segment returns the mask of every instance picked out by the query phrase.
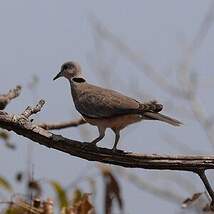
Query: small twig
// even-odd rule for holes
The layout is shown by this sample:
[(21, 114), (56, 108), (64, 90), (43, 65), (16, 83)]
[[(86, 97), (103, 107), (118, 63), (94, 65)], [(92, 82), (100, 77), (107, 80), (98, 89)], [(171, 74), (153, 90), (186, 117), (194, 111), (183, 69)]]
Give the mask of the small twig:
[(88, 123), (82, 118), (80, 118), (76, 120), (66, 121), (68, 122), (54, 123), (43, 123), (38, 125), (38, 126), (47, 130), (52, 130), (61, 129), (73, 127), (76, 127), (83, 124)]
[(45, 102), (44, 100), (40, 100), (38, 104), (34, 107), (28, 106), (25, 110), (21, 115), (23, 117), (28, 118), (32, 115), (38, 113), (40, 111), (41, 111), (42, 108), (45, 103)]
[(210, 207), (214, 212), (214, 192), (209, 182), (205, 173), (205, 170), (199, 170), (195, 172), (199, 175), (205, 186), (207, 191), (209, 194), (211, 198), (211, 202)]
[(153, 66), (145, 61), (141, 56), (142, 54), (140, 55), (138, 54), (124, 42), (110, 31), (106, 28), (99, 21), (96, 17), (92, 16), (91, 18), (91, 22), (96, 34), (105, 41), (106, 41), (114, 46), (113, 47), (117, 50), (137, 67), (139, 71), (141, 71), (152, 81), (157, 84), (157, 86), (173, 96), (175, 95), (180, 98), (184, 99), (188, 98), (188, 97), (184, 90), (183, 90), (178, 87), (177, 87), (165, 78), (164, 76), (157, 72)]
[(182, 196), (181, 196), (175, 192), (171, 191), (171, 189), (163, 188), (153, 184), (151, 180), (150, 182), (141, 177), (134, 174), (126, 170), (121, 170), (123, 169), (116, 168), (115, 173), (118, 174), (119, 177), (122, 177), (130, 182), (134, 185), (139, 189), (142, 189), (147, 192), (154, 195), (155, 196), (161, 198), (159, 199), (170, 201), (176, 203), (176, 204), (181, 202), (182, 200)]
[(11, 89), (7, 94), (0, 95), (0, 110), (2, 110), (9, 104), (11, 100), (19, 96), (21, 92), (21, 87), (19, 84), (15, 89)]

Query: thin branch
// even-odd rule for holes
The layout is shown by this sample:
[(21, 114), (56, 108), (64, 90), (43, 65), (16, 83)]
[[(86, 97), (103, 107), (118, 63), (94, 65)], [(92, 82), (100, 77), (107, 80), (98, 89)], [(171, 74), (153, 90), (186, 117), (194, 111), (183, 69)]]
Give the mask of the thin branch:
[(205, 39), (207, 35), (213, 24), (214, 20), (214, 2), (212, 1), (211, 1), (208, 7), (208, 10), (203, 20), (195, 37), (192, 43), (192, 47), (193, 49), (197, 49), (201, 46)]
[(197, 98), (198, 84), (197, 75), (193, 73), (191, 73), (191, 64), (195, 55), (200, 47), (201, 47), (208, 33), (213, 25), (214, 21), (214, 2), (211, 2), (209, 6), (208, 12), (206, 14), (200, 26), (198, 31), (195, 36), (192, 42), (186, 52), (184, 56), (184, 60), (182, 62), (179, 66), (178, 72), (180, 79), (180, 85), (182, 85), (186, 87), (185, 91), (186, 89), (187, 94), (189, 94), (188, 99), (190, 106), (192, 112), (195, 118), (199, 123), (205, 132), (209, 141), (209, 142), (213, 144), (214, 140), (213, 129), (213, 125), (210, 121), (210, 117), (206, 115), (206, 111), (205, 111), (203, 106), (199, 101), (198, 96)]
[(205, 170), (199, 170), (197, 173), (200, 177), (204, 184), (210, 196), (212, 201), (211, 202), (210, 206), (213, 211), (214, 211), (214, 192), (209, 182), (205, 173)]
[(21, 86), (17, 85), (15, 89), (11, 89), (7, 94), (0, 95), (0, 110), (6, 109), (4, 108), (9, 104), (11, 100), (19, 96), (21, 92)]
[(179, 203), (183, 200), (181, 196), (175, 192), (171, 191), (170, 189), (162, 188), (158, 186), (153, 184), (152, 181), (149, 182), (143, 178), (127, 171), (116, 169), (115, 172), (117, 174), (121, 177), (121, 176), (132, 183), (134, 185), (138, 188), (142, 189), (147, 192), (152, 194), (157, 197), (162, 198), (160, 199), (165, 200), (173, 202), (177, 204)]
[(40, 110), (41, 112), (42, 107), (44, 106), (45, 102), (44, 100), (40, 100), (38, 104), (34, 107), (28, 106), (25, 110), (21, 115), (21, 117), (28, 118), (32, 115), (38, 113)]
[(138, 54), (133, 50), (124, 42), (110, 31), (101, 23), (98, 20), (95, 16), (91, 16), (91, 20), (92, 26), (96, 34), (98, 34), (101, 38), (109, 43), (124, 56), (129, 60), (135, 65), (136, 65), (138, 69), (144, 73), (150, 80), (157, 84), (157, 86), (164, 90), (166, 92), (173, 96), (175, 95), (180, 98), (185, 99), (189, 98), (188, 97), (188, 96), (185, 92), (185, 91), (174, 85), (164, 77), (164, 76), (157, 72), (153, 66), (145, 61), (142, 57), (142, 56)]
[(52, 130), (61, 129), (73, 127), (76, 127), (83, 124), (88, 123), (82, 118), (80, 118), (76, 120), (66, 121), (68, 122), (52, 123), (43, 123), (38, 125), (38, 126), (47, 130)]

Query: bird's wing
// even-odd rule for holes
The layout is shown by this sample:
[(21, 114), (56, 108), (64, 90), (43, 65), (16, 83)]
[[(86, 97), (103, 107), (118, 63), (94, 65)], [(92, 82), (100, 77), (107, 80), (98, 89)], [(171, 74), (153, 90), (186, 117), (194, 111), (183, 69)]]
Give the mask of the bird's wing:
[(81, 114), (86, 116), (95, 118), (110, 117), (119, 115), (132, 113), (137, 110), (140, 106), (139, 102), (129, 97), (123, 95), (117, 92), (112, 90), (106, 89), (89, 84), (85, 83), (80, 85), (76, 87), (75, 91), (76, 95), (74, 97), (73, 95), (75, 105), (77, 109)]

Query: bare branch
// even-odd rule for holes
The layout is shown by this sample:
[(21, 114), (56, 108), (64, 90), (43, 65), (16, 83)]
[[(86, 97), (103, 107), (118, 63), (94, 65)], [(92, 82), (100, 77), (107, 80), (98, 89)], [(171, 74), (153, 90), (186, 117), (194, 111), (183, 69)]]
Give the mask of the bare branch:
[(97, 18), (93, 16), (92, 15), (91, 20), (92, 26), (95, 31), (95, 33), (101, 37), (104, 40), (109, 43), (124, 56), (129, 60), (141, 71), (152, 81), (160, 88), (164, 90), (166, 92), (173, 96), (175, 95), (180, 98), (185, 99), (189, 98), (188, 97), (188, 96), (185, 92), (185, 91), (174, 85), (164, 77), (164, 76), (157, 72), (153, 66), (145, 61), (142, 57), (133, 50), (124, 42), (101, 24)]
[(121, 170), (117, 168), (115, 171), (118, 175), (118, 176), (122, 177), (132, 183), (138, 188), (144, 190), (142, 191), (146, 191), (163, 200), (165, 199), (165, 200), (173, 202), (177, 204), (181, 202), (183, 200), (181, 196), (175, 192), (171, 191), (170, 189), (162, 188), (156, 185), (154, 185), (152, 181), (149, 182), (143, 178), (127, 171), (123, 170)]
[(0, 111), (0, 127), (8, 130), (13, 131), (18, 134), (28, 138), (42, 145), (62, 151), (71, 155), (92, 161), (97, 161), (126, 167), (135, 168), (156, 169), (193, 171), (193, 172), (197, 169), (205, 170), (208, 169), (214, 169), (214, 156), (183, 156), (177, 155), (173, 156), (161, 155), (148, 155), (131, 153), (127, 153), (122, 151), (112, 152), (112, 150), (98, 147), (94, 147), (89, 143), (85, 143), (65, 138), (47, 131), (40, 127), (32, 123), (21, 115), (15, 115)]
[(207, 13), (206, 13), (204, 18), (195, 37), (192, 43), (192, 49), (197, 49), (201, 46), (207, 35), (213, 24), (214, 20), (214, 3), (212, 0), (209, 5)]
[(45, 102), (44, 100), (40, 100), (38, 104), (34, 107), (28, 106), (25, 110), (21, 115), (21, 117), (28, 118), (32, 115), (38, 113), (40, 110), (41, 112), (42, 107), (44, 106)]
[(213, 191), (205, 175), (204, 171), (208, 169), (214, 169), (214, 156), (192, 156), (176, 155), (172, 156), (166, 155), (158, 155), (156, 154), (150, 155), (131, 153), (120, 151), (114, 152), (109, 149), (91, 146), (91, 144), (68, 139), (60, 135), (56, 135), (32, 123), (28, 118), (31, 114), (36, 113), (41, 110), (42, 106), (44, 105), (44, 101), (42, 99), (36, 107), (28, 107), (23, 113), (19, 115), (9, 114), (3, 111), (0, 111), (0, 127), (9, 131), (13, 131), (19, 135), (21, 135), (31, 140), (47, 147), (52, 148), (77, 157), (91, 161), (95, 161), (131, 168), (155, 169), (158, 170), (173, 170), (190, 171), (198, 174), (201, 178), (209, 194), (212, 199), (212, 205), (213, 207), (214, 196)]
[(0, 95), (0, 110), (2, 110), (8, 105), (11, 100), (19, 96), (21, 92), (21, 86), (17, 85), (15, 89), (11, 89), (7, 94)]
[(205, 170), (199, 170), (197, 173), (200, 177), (204, 184), (210, 196), (212, 201), (211, 202), (210, 206), (213, 211), (214, 211), (214, 192), (209, 182), (205, 173)]
[(83, 124), (88, 123), (82, 118), (80, 118), (76, 120), (66, 121), (68, 122), (52, 123), (43, 123), (38, 125), (38, 126), (47, 130), (52, 130), (61, 129), (73, 127), (76, 127)]

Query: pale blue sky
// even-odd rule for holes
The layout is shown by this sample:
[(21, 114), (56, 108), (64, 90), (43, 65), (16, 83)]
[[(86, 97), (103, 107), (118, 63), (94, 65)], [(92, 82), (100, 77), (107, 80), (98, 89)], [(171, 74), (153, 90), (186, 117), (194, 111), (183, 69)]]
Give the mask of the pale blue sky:
[[(31, 0), (7, 1), (0, 0), (0, 72), (1, 76), (0, 91), (4, 92), (18, 84), (23, 85), (23, 92), (19, 99), (15, 100), (6, 109), (11, 112), (21, 112), (27, 105), (35, 103), (37, 99), (44, 98), (47, 102), (43, 110), (39, 115), (38, 121), (62, 121), (77, 118), (78, 114), (75, 110), (70, 95), (68, 82), (61, 80), (53, 83), (52, 79), (59, 70), (60, 66), (64, 61), (71, 60), (78, 61), (82, 66), (83, 72), (89, 81), (95, 84), (113, 88), (136, 98), (143, 99), (143, 90), (150, 95), (164, 103), (173, 98), (161, 91), (150, 81), (131, 63), (108, 45), (104, 46), (103, 63), (111, 60), (113, 69), (108, 71), (109, 75), (115, 77), (105, 82), (94, 70), (92, 59), (96, 62), (100, 59), (95, 52), (94, 33), (91, 21), (92, 14), (107, 28), (125, 42), (147, 61), (153, 65), (159, 72), (169, 76), (174, 82), (174, 76), (168, 71), (176, 69), (175, 65), (181, 61), (184, 52), (185, 44), (190, 44), (197, 33), (212, 0), (192, 0), (186, 1), (170, 0), (154, 1), (156, 0), (115, 1), (111, 0), (105, 1), (92, 0), (90, 1), (58, 0), (35, 1)], [(26, 139), (14, 135), (13, 140), (18, 147), (17, 151), (9, 151), (2, 146), (0, 150), (0, 165), (1, 175), (12, 178), (16, 170), (26, 170), (27, 145), (31, 144), (33, 148), (32, 156), (34, 168), (34, 175), (36, 179), (49, 178), (58, 180), (66, 186), (89, 166), (94, 164), (41, 146), (30, 142)], [(202, 143), (208, 140), (198, 124), (190, 119), (171, 111), (170, 115), (176, 116), (185, 123), (184, 127), (177, 129), (158, 123), (142, 123), (131, 126), (122, 133), (120, 148), (127, 150), (150, 153), (182, 153), (163, 141), (159, 135), (168, 132), (192, 148), (204, 154), (213, 152), (213, 147)], [(126, 213), (156, 213), (157, 209), (160, 213), (179, 213), (179, 205), (174, 205), (138, 189), (120, 178), (122, 184), (122, 189), (125, 199)], [(214, 28), (212, 27), (194, 58), (191, 67), (196, 70), (203, 83), (212, 83), (214, 63), (214, 48), (213, 44)], [(57, 132), (73, 139), (90, 140), (97, 135), (96, 128), (87, 126)], [(213, 90), (209, 85), (200, 92), (200, 98), (209, 114), (213, 114)], [(35, 95), (26, 87), (35, 74), (40, 79), (38, 88)], [(198, 185), (197, 190), (202, 192), (204, 188), (197, 177), (187, 173), (181, 173), (184, 177), (191, 178), (192, 183)], [(131, 170), (143, 177), (160, 176), (160, 172), (137, 170)], [(109, 131), (106, 138), (99, 144), (103, 146), (112, 147), (113, 134)], [(130, 89), (129, 81), (134, 81), (139, 91), (136, 93)], [(179, 189), (178, 190), (184, 198), (190, 195)], [(167, 188), (166, 182), (153, 181)], [(101, 210), (100, 202), (98, 198), (97, 205)], [(81, 133), (90, 133), (87, 137)], [(18, 193), (24, 188), (17, 188)], [(99, 181), (99, 188), (103, 184)], [(174, 171), (168, 174), (173, 175)]]

